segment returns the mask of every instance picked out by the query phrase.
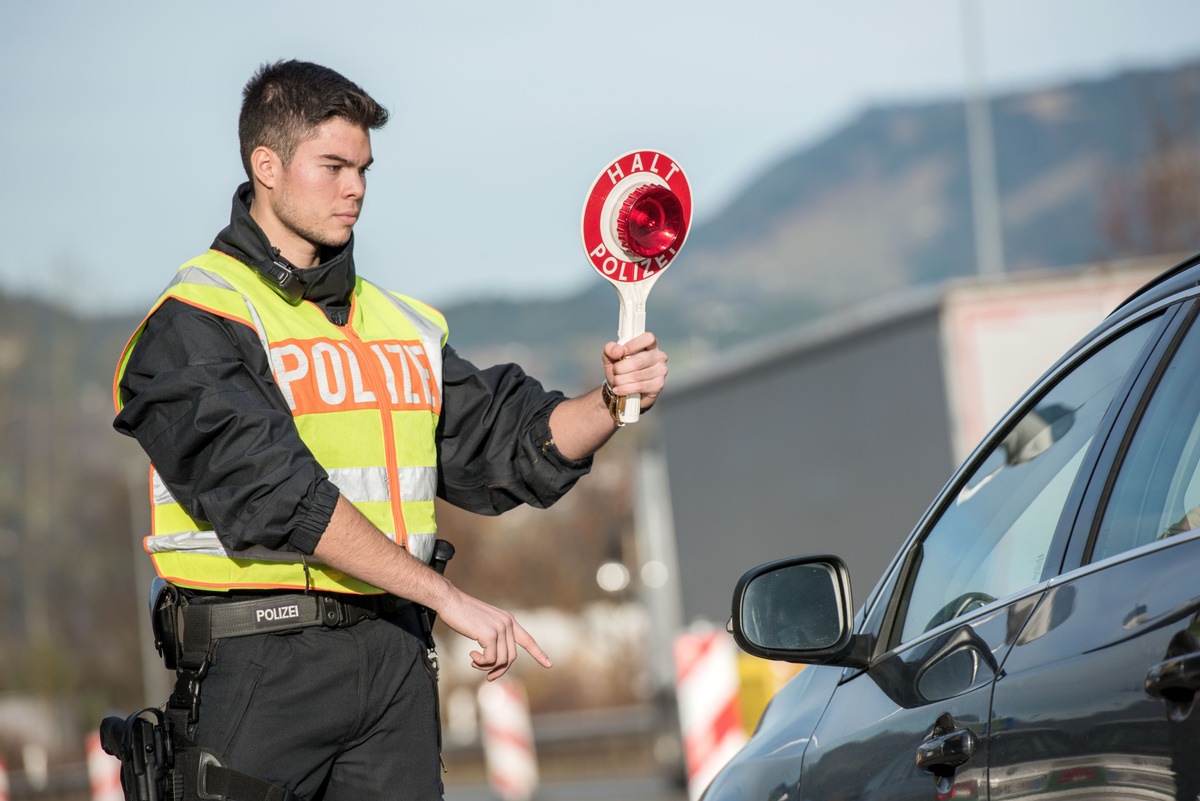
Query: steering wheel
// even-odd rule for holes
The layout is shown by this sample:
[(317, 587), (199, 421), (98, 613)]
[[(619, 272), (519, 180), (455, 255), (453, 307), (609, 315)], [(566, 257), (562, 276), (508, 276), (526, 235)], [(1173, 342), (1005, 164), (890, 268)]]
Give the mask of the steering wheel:
[(977, 591), (968, 591), (958, 596), (939, 609), (926, 626), (925, 631), (929, 630), (969, 612), (982, 607), (995, 600), (993, 596)]

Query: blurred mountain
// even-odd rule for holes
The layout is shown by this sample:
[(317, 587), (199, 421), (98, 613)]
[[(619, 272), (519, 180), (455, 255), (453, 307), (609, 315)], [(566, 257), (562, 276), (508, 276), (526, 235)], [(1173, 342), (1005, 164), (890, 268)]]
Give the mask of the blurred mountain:
[[(768, 166), (722, 209), (696, 224), (674, 269), (655, 285), (648, 302), (648, 326), (669, 346), (674, 364), (687, 363), (730, 345), (774, 333), (870, 297), (975, 271), (964, 102), (952, 100), (869, 107), (824, 139)], [(992, 98), (991, 111), (1007, 270), (1065, 267), (1118, 257), (1195, 250), (1200, 244), (1196, 186), (1200, 170), (1200, 61), (1165, 69), (1128, 71), (1111, 77), (1005, 94)], [(476, 303), (446, 309), (458, 351), (479, 362), (514, 357), (568, 391), (596, 381), (597, 342), (616, 336), (616, 292), (597, 275), (595, 285), (579, 295), (555, 301)]]
[[(723, 348), (787, 329), (860, 301), (905, 288), (973, 273), (975, 260), (964, 101), (957, 99), (870, 106), (821, 140), (785, 156), (755, 177), (723, 208), (696, 222), (681, 257), (648, 298), (648, 325), (669, 348), (675, 365), (699, 359)], [(1200, 60), (1169, 68), (1132, 70), (1109, 77), (1002, 94), (990, 100), (1006, 267), (1009, 271), (1065, 267), (1120, 257), (1194, 251), (1200, 243)], [(596, 382), (599, 343), (616, 336), (618, 304), (615, 290), (597, 275), (589, 287), (576, 295), (552, 299), (475, 301), (443, 307), (451, 323), (451, 342), (462, 355), (481, 365), (516, 360), (551, 386), (571, 392)], [(91, 348), (110, 347), (138, 322), (131, 318), (83, 321)], [(87, 379), (108, 384), (110, 363), (81, 356), (97, 369)]]

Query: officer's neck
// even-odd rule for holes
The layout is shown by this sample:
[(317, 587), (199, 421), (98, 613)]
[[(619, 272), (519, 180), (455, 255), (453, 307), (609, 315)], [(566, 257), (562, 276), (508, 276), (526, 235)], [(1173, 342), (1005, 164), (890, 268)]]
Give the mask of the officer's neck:
[(266, 236), (272, 247), (276, 249), (289, 264), (299, 269), (306, 269), (321, 264), (322, 248), (298, 234), (290, 227), (285, 225), (274, 212), (269, 203), (261, 202), (255, 196), (251, 201), (249, 212), (251, 217)]

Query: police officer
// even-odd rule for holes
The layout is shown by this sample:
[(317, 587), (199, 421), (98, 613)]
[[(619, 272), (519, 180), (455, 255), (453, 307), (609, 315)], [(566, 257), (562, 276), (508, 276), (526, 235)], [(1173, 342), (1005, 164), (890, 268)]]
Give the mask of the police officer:
[(241, 157), (249, 180), (235, 191), (230, 222), (206, 251), (182, 266), (131, 339), (116, 371), (117, 430), (136, 438), (150, 457), (153, 531), (145, 543), (160, 576), (171, 584), (162, 616), (183, 623), (164, 646), (179, 676), (168, 706), (182, 745), (204, 748), (225, 766), (308, 799), (441, 798), (435, 683), (419, 612), (431, 609), (452, 629), (477, 643), (471, 663), (490, 680), (502, 676), (523, 649), (546, 668), (551, 660), (512, 615), (462, 591), (429, 565), (436, 538), (435, 496), (477, 513), (496, 514), (523, 503), (543, 507), (560, 498), (590, 467), (592, 454), (617, 431), (620, 397), (640, 392), (643, 410), (652, 406), (664, 384), (668, 361), (651, 333), (602, 347), (602, 386), (576, 399), (548, 391), (514, 364), (478, 370), (447, 345), (447, 324), (435, 308), (362, 279), (354, 264), (352, 230), (362, 212), (373, 131), (385, 126), (388, 112), (356, 84), (317, 64), (289, 61), (264, 65), (245, 86), (239, 124)]

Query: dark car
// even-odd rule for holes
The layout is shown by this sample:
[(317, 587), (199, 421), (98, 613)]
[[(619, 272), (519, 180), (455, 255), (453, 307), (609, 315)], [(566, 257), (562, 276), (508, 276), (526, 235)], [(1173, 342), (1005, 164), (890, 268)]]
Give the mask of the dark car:
[(938, 495), (855, 615), (846, 565), (834, 555), (783, 559), (748, 571), (735, 588), (731, 626), (739, 646), (757, 656), (808, 664), (773, 699), (749, 742), (708, 786), (705, 801), (804, 799), (1197, 799), (1200, 789), (1200, 710), (1193, 709), (1200, 678), (1200, 309), (1200, 255), (1168, 271), (1137, 292), (1052, 367), (1015, 405)]

